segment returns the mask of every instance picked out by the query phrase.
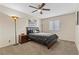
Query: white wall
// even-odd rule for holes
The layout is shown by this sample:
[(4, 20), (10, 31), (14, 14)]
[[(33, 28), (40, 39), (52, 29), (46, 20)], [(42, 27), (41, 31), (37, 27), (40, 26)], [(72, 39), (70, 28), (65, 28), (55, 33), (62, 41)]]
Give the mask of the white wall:
[[(41, 25), (43, 33), (44, 32), (48, 32), (53, 34), (54, 33), (58, 35), (59, 37), (59, 39), (64, 40), (71, 41), (75, 41), (75, 13), (69, 13), (71, 14), (59, 15), (61, 16), (52, 17), (44, 19), (41, 20), (42, 25)], [(60, 31), (56, 32), (52, 31), (54, 30), (49, 30), (49, 21), (53, 21), (54, 20), (59, 20), (60, 22)]]
[[(9, 45), (14, 44), (14, 25), (13, 21), (9, 18), (10, 17), (0, 12), (0, 47), (3, 47)], [(9, 44), (9, 39), (11, 42)]]
[[(5, 14), (0, 12), (0, 47), (4, 47), (15, 43), (15, 32), (14, 21), (10, 19), (10, 16), (6, 15)], [(18, 40), (18, 35), (22, 33), (25, 33), (26, 35), (26, 28), (28, 25), (28, 19), (31, 19), (29, 18), (34, 19), (33, 17), (29, 16), (28, 18), (27, 14), (25, 18), (19, 18), (17, 21), (17, 25), (16, 23), (17, 27), (17, 30), (16, 28), (17, 32), (17, 42)], [(38, 26), (40, 26), (38, 18), (37, 17), (38, 22)], [(10, 43), (9, 41), (10, 39)]]
[(75, 31), (76, 35), (75, 33), (76, 38), (75, 42), (79, 52), (79, 24), (78, 27), (77, 25), (75, 29), (76, 33)]
[(75, 16), (76, 21), (75, 32), (75, 42), (78, 50), (79, 52), (79, 25), (77, 25), (77, 19), (79, 22), (79, 13), (78, 11), (78, 15), (76, 11)]

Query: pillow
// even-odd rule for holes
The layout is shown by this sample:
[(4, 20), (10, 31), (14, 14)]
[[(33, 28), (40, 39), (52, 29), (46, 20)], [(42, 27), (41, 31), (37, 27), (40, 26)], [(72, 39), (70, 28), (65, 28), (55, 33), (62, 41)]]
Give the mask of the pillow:
[(33, 33), (33, 30), (27, 30), (29, 31), (26, 33), (30, 34), (28, 33)]

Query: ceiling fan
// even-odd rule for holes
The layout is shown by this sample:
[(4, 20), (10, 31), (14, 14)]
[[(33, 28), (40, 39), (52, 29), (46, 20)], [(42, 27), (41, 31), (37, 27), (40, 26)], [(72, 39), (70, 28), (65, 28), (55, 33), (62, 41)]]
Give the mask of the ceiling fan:
[(39, 11), (41, 15), (42, 14), (44, 13), (41, 11), (50, 11), (50, 9), (47, 9), (43, 7), (47, 4), (43, 3), (40, 5), (37, 6), (39, 7), (36, 7), (29, 5), (29, 7), (37, 9), (31, 12), (33, 13), (37, 11)]

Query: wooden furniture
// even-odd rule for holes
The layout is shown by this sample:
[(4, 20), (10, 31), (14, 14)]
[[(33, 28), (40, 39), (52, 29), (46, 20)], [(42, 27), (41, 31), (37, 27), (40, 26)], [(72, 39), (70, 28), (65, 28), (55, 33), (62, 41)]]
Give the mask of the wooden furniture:
[(19, 43), (22, 44), (28, 42), (29, 40), (27, 35), (19, 35)]

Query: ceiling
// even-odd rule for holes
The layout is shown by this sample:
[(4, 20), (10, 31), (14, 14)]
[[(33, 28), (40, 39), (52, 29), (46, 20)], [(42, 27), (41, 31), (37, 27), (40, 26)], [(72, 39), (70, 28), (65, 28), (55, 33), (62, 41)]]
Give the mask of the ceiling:
[[(45, 3), (47, 4), (43, 7), (51, 9), (50, 11), (43, 11), (43, 12), (42, 16), (39, 12), (32, 13), (32, 11), (36, 10), (34, 8), (30, 8), (29, 5), (36, 6), (37, 6), (41, 3), (0, 3), (0, 5), (7, 7), (11, 9), (19, 11), (29, 15), (31, 15), (35, 17), (44, 18), (53, 17), (51, 16), (56, 16), (68, 13), (71, 13), (76, 11), (79, 10), (79, 4), (77, 3)], [(5, 9), (5, 11), (6, 11), (6, 10)]]

